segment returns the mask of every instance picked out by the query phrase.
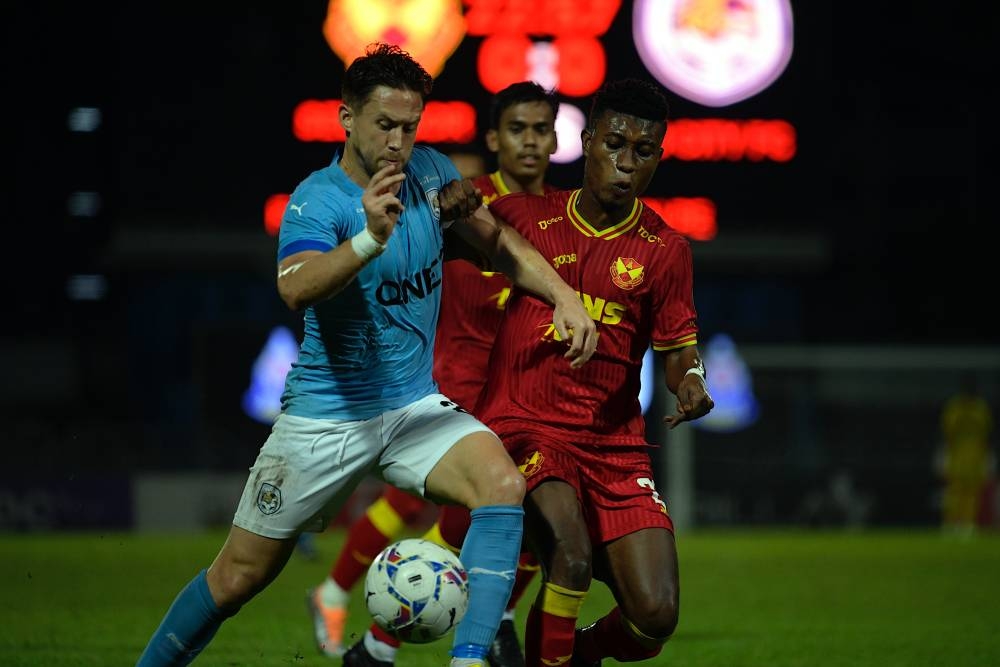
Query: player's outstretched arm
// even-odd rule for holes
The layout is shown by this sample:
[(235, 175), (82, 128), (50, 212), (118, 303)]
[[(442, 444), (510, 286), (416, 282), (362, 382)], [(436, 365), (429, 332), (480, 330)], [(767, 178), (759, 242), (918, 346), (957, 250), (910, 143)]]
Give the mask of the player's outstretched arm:
[(696, 345), (692, 345), (662, 353), (667, 387), (677, 398), (676, 413), (663, 418), (670, 429), (685, 421), (690, 421), (706, 415), (714, 406), (714, 401), (708, 391), (705, 368)]
[(293, 254), (278, 264), (277, 283), (279, 295), (292, 310), (299, 310), (333, 297), (347, 286), (368, 262), (383, 252), (404, 207), (396, 195), (406, 174), (394, 174), (391, 165), (373, 175), (361, 198), (367, 219), (366, 228), (348, 241), (326, 252), (311, 250)]
[(577, 294), (558, 274), (548, 261), (512, 227), (493, 216), (489, 209), (481, 203), (481, 199), (471, 182), (466, 180), (449, 182), (439, 194), (442, 219), (454, 221), (453, 229), (471, 245), (489, 258), (496, 269), (502, 272), (516, 285), (536, 294), (554, 306), (553, 323), (561, 338), (570, 344), (565, 356), (574, 368), (582, 366), (592, 356), (597, 344), (596, 326)]

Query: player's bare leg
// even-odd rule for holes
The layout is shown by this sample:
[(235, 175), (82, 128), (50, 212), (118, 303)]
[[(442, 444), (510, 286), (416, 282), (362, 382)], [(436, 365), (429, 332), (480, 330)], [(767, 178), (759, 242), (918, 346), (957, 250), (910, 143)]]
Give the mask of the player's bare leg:
[(573, 653), (574, 631), (581, 607), (592, 578), (592, 552), (587, 526), (574, 488), (564, 481), (552, 479), (539, 484), (528, 496), (525, 502), (527, 540), (538, 558), (544, 575), (542, 586), (527, 618), (525, 640), (525, 657), (527, 665), (560, 664)]
[(273, 581), (282, 570), (294, 550), (296, 538), (276, 539), (258, 535), (232, 525), (228, 538), (207, 572), (208, 587), (218, 607), (234, 612)]
[[(609, 614), (578, 632), (573, 665), (599, 664), (600, 658), (609, 657), (624, 662), (647, 660), (659, 654), (663, 645), (673, 633), (679, 619), (679, 580), (676, 548), (673, 533), (663, 528), (648, 528), (625, 536), (606, 545), (597, 551), (595, 568), (599, 578), (607, 583), (618, 604)], [(658, 568), (647, 567), (649, 562), (657, 562)]]
[(211, 566), (200, 572), (181, 591), (157, 628), (138, 661), (137, 667), (189, 664), (211, 640), (224, 620), (233, 615), (247, 602), (268, 585), (281, 571), (295, 549), (296, 538), (274, 539), (260, 536), (232, 525), (228, 538)]

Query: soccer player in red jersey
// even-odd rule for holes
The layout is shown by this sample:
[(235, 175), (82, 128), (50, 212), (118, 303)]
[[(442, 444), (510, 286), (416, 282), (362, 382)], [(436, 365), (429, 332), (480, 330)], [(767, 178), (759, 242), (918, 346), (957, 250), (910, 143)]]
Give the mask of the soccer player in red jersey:
[[(363, 576), (374, 557), (423, 514), (427, 501), (386, 484), (382, 494), (350, 528), (347, 539), (326, 580), (308, 595), (319, 650), (332, 657), (343, 655), (344, 664), (377, 667), (392, 665), (399, 643), (375, 626), (345, 654), (343, 638), (349, 592)], [(488, 358), (510, 289), (510, 282), (500, 273), (485, 271), (467, 258), (468, 254), (459, 249), (456, 258), (444, 262), (441, 307), (434, 348), (434, 376), (442, 393), (472, 412), (485, 379)], [(525, 192), (540, 194), (555, 190), (543, 182), (551, 154), (556, 150), (555, 120), (558, 104), (555, 95), (533, 82), (518, 82), (498, 92), (491, 101), (490, 128), (485, 137), (488, 149), (497, 154), (498, 170), (472, 179), (486, 204), (510, 193)], [(514, 606), (537, 567), (529, 553), (523, 559), (507, 611), (487, 659), (492, 667), (518, 667), (524, 663), (512, 620)], [(444, 538), (434, 529), (427, 537), (458, 552), (463, 541)], [(457, 238), (448, 240), (449, 247), (462, 248)]]
[[(706, 415), (714, 405), (707, 388), (703, 363), (698, 350), (691, 251), (687, 241), (638, 200), (659, 166), (669, 107), (661, 88), (644, 81), (629, 79), (608, 84), (596, 94), (582, 138), (585, 161), (583, 187), (543, 196), (515, 194), (491, 204), (488, 211), (521, 232), (577, 291), (598, 326), (598, 347), (588, 366), (574, 371), (559, 363), (567, 348), (548, 324), (552, 308), (525, 292), (513, 289), (490, 358), (488, 378), (476, 412), (500, 437), (527, 480), (525, 539), (541, 561), (544, 581), (527, 620), (525, 648), (526, 665), (598, 665), (605, 656), (627, 663), (655, 657), (674, 630), (678, 619), (678, 568), (672, 521), (655, 485), (638, 397), (642, 359), (650, 343), (662, 359), (667, 387), (677, 398), (677, 412), (664, 419), (669, 427)], [(596, 623), (578, 631), (574, 626), (593, 576), (606, 582), (618, 605)]]

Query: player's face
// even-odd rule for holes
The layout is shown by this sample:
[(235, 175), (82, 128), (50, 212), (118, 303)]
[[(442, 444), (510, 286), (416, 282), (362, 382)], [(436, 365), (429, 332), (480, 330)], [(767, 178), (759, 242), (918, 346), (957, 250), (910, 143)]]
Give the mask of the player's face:
[(349, 135), (345, 149), (345, 158), (361, 167), (368, 177), (390, 164), (395, 167), (394, 173), (401, 172), (411, 157), (418, 124), (424, 107), (420, 94), (414, 91), (378, 85), (359, 109), (345, 105), (341, 107), (340, 114), (341, 121)]
[(535, 101), (515, 104), (505, 109), (501, 114), (497, 129), (489, 130), (486, 137), (488, 149), (498, 153), (498, 166), (502, 172), (511, 176), (520, 183), (525, 183), (534, 179), (543, 178), (548, 167), (551, 154), (555, 152), (557, 146), (553, 112), (550, 106), (544, 102)]
[(664, 123), (643, 119), (609, 110), (597, 119), (593, 133), (585, 129), (582, 134), (585, 161), (584, 174), (585, 187), (604, 209), (613, 209), (631, 206), (634, 199), (643, 193), (651, 180), (659, 163), (662, 152), (662, 142), (666, 132)]

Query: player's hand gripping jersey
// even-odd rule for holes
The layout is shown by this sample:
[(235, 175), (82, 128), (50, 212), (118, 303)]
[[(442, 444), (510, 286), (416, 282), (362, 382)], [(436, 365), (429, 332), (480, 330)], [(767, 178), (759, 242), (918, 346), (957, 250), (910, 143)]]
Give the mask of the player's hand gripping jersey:
[(644, 422), (638, 399), (642, 359), (650, 343), (659, 351), (697, 344), (697, 328), (691, 281), (691, 252), (687, 240), (664, 223), (660, 217), (637, 201), (630, 216), (620, 224), (603, 230), (594, 229), (575, 209), (579, 189), (536, 196), (515, 193), (490, 204), (491, 212), (513, 226), (553, 264), (562, 278), (577, 291), (597, 324), (598, 344), (593, 358), (580, 369), (572, 369), (563, 354), (567, 348), (551, 326), (551, 305), (515, 288), (508, 301), (506, 315), (496, 339), (487, 384), (480, 398), (477, 415), (501, 435), (521, 430), (546, 431), (575, 442), (632, 445), (645, 443)]
[[(441, 309), (435, 344), (434, 377), (440, 388), (441, 392), (472, 412), (485, 381), (489, 357), (511, 288), (509, 280), (501, 273), (482, 270), (470, 261), (457, 259), (444, 262)], [(499, 172), (477, 176), (471, 181), (482, 193), (484, 203), (489, 204), (510, 193)], [(552, 191), (551, 186), (546, 186), (546, 191)]]

